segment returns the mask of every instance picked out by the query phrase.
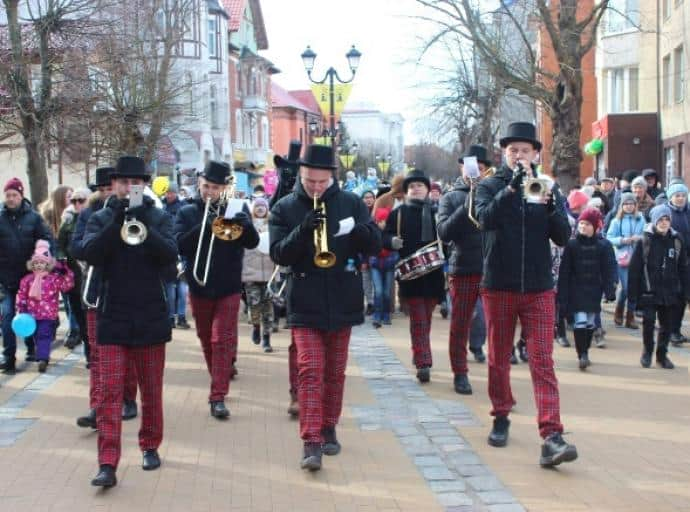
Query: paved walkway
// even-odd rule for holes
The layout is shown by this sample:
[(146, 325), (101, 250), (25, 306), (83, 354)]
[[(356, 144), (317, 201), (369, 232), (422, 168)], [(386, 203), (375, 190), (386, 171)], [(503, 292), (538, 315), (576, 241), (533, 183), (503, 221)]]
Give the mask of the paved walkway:
[(354, 329), (343, 419), (338, 433), (344, 448), (340, 456), (324, 458), (324, 470), (311, 475), (298, 469), (301, 448), (296, 423), (287, 417), (287, 330), (273, 337), (277, 352), (265, 355), (249, 341), (249, 328), (242, 324), (238, 379), (232, 383), (228, 402), (233, 418), (222, 424), (209, 416), (207, 406), (208, 378), (193, 331), (175, 331), (175, 341), (169, 344), (165, 380), (165, 439), (161, 449), (163, 467), (157, 472), (143, 472), (136, 442), (137, 420), (125, 423), (118, 487), (102, 493), (88, 485), (96, 470), (96, 435), (75, 426), (75, 418), (86, 411), (88, 375), (77, 354), (60, 347), (53, 352), (58, 363), (40, 376), (32, 365), (12, 378), (0, 378), (0, 511), (68, 510), (137, 511), (250, 511), (458, 511), (690, 510), (690, 407), (687, 366), (690, 349), (673, 350), (676, 371), (644, 370), (639, 366), (640, 333), (608, 326), (608, 349), (592, 351), (593, 366), (586, 374), (577, 370), (574, 349), (556, 348), (564, 424), (581, 455), (578, 462), (547, 471), (538, 467), (539, 446), (528, 369), (524, 363), (513, 368), (512, 379), (518, 404), (512, 417), (510, 446), (502, 450), (489, 447), (485, 441), (490, 424), (485, 365), (470, 364), (474, 396), (461, 397), (453, 392), (447, 353), (447, 322), (436, 315), (433, 328), (434, 366), (430, 385), (418, 385), (411, 366), (406, 317), (396, 318), (393, 326), (376, 331), (367, 325)]

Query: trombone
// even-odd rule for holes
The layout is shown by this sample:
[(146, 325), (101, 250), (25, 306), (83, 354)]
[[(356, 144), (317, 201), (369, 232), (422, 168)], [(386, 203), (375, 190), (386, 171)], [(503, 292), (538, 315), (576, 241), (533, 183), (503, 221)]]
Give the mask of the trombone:
[(89, 264), (86, 274), (86, 278), (83, 286), (82, 295), (82, 303), (90, 309), (97, 309), (99, 305), (100, 299), (100, 294), (96, 295), (96, 299), (93, 303), (89, 301), (89, 294), (95, 266)]
[[(201, 286), (206, 286), (208, 279), (215, 238), (225, 241), (237, 240), (243, 233), (243, 229), (242, 225), (231, 219), (225, 219), (224, 214), (225, 210), (229, 202), (234, 196), (234, 176), (230, 176), (229, 185), (224, 189), (218, 201), (214, 205), (209, 197), (206, 201), (201, 226), (201, 230), (197, 246), (192, 274), (196, 282)], [(203, 278), (199, 272), (199, 265), (204, 239), (204, 234), (207, 221), (211, 214), (215, 217), (211, 224), (210, 235), (207, 254), (204, 267)]]
[(470, 184), (470, 193), (469, 204), (468, 217), (471, 222), (479, 229), (480, 225), (479, 221), (475, 218), (474, 213), (474, 197), (476, 193), (476, 187), (479, 180), (493, 175), (495, 171), (494, 167), (490, 167), (479, 177), (473, 178), (469, 178)]
[[(329, 268), (334, 266), (336, 262), (336, 256), (333, 252), (329, 251), (327, 239), (327, 221), (325, 220), (314, 231), (314, 244), (315, 248), (314, 263), (318, 268)], [(326, 203), (319, 200), (318, 195), (314, 194), (313, 205), (314, 210), (322, 210), (324, 217), (326, 214)]]

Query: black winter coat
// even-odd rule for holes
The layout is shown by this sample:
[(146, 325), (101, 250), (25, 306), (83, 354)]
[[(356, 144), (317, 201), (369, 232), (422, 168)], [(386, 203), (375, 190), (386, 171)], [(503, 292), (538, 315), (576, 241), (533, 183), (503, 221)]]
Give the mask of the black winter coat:
[(147, 226), (148, 234), (146, 240), (138, 246), (130, 246), (124, 243), (120, 236), (121, 223), (114, 222), (114, 206), (118, 201), (111, 198), (106, 207), (91, 215), (88, 221), (83, 241), (84, 258), (88, 263), (102, 268), (103, 280), (98, 311), (98, 343), (106, 345), (146, 346), (164, 343), (171, 340), (171, 331), (163, 273), (176, 262), (177, 248), (172, 232), (172, 222), (169, 215), (155, 207), (152, 199), (144, 198), (144, 203), (136, 218)]
[[(403, 204), (391, 212), (387, 219), (383, 239), (384, 246), (388, 249), (393, 250), (391, 243), (393, 237), (397, 236), (398, 215), (400, 218), (400, 236), (404, 242), (403, 246), (399, 251), (400, 261), (431, 242), (421, 241), (422, 225), (422, 208), (407, 204)], [(435, 298), (441, 301), (445, 298), (445, 287), (443, 269), (441, 268), (416, 279), (398, 282), (401, 297), (420, 297)], [(434, 233), (436, 232), (436, 223), (432, 216)]]
[(441, 197), (437, 218), (439, 236), (443, 242), (450, 243), (449, 274), (454, 275), (481, 275), (483, 267), (482, 246), (482, 239), (480, 229), (468, 218), (470, 186), (462, 178), (458, 178), (453, 189)]
[(571, 230), (565, 209), (565, 201), (557, 186), (554, 186), (555, 207), (551, 213), (544, 204), (527, 203), (523, 198), (521, 192), (512, 192), (508, 187), (514, 172), (504, 165), (493, 176), (483, 180), (478, 185), (475, 200), (476, 206), (475, 211), (484, 236), (484, 267), (482, 285), (488, 289), (524, 292), (539, 292), (553, 289), (553, 279), (551, 269), (551, 250), (549, 240), (562, 247), (566, 244), (570, 236)]
[(177, 214), (186, 204), (177, 197), (173, 202), (169, 203), (165, 200), (163, 200), (163, 208), (165, 212), (169, 214), (174, 222)]
[(676, 231), (683, 241), (685, 247), (690, 247), (690, 208), (687, 203), (682, 209), (673, 206), (669, 200), (668, 205), (671, 210), (671, 227)]
[(26, 263), (32, 256), (35, 246), (35, 242), (40, 239), (48, 240), (53, 246), (53, 237), (49, 228), (43, 219), (32, 207), (30, 202), (25, 198), (16, 210), (9, 210), (5, 204), (0, 211), (0, 284), (10, 293), (15, 293), (18, 289), (21, 278), (28, 273)]
[[(286, 290), (288, 324), (293, 327), (308, 327), (326, 330), (335, 330), (363, 323), (363, 285), (360, 271), (346, 271), (347, 259), (357, 260), (359, 255), (377, 255), (381, 249), (381, 232), (373, 222), (363, 201), (354, 193), (342, 191), (335, 182), (324, 193), (321, 198), (325, 202), (327, 218), (328, 249), (336, 255), (336, 265), (327, 269), (316, 267), (313, 261), (314, 251), (313, 230), (303, 230), (301, 224), (305, 217), (313, 208), (313, 199), (308, 196), (298, 180), (294, 191), (281, 199), (273, 206), (269, 217), (270, 251), (271, 258), (276, 264), (290, 267)], [(352, 217), (358, 232), (364, 233), (360, 243), (353, 237), (354, 231), (349, 234), (335, 237), (341, 221)]]
[(617, 265), (612, 244), (607, 240), (598, 236), (588, 237), (579, 234), (568, 242), (562, 254), (558, 280), (558, 303), (560, 312), (571, 314), (578, 312), (597, 313), (601, 311), (601, 299), (603, 294), (609, 300), (615, 300), (615, 288), (617, 280)]
[[(245, 248), (252, 249), (259, 244), (259, 236), (251, 221), (244, 226), (243, 233), (236, 241), (225, 241), (215, 238), (211, 260), (211, 265), (206, 286), (202, 287), (197, 282), (193, 275), (193, 269), (201, 228), (205, 203), (202, 199), (197, 198), (193, 203), (183, 206), (175, 217), (174, 234), (178, 244), (180, 253), (186, 262), (185, 275), (191, 293), (195, 296), (216, 299), (240, 293), (242, 285), (241, 275)], [(210, 228), (206, 228), (203, 233), (204, 239), (199, 259), (198, 277), (203, 277), (207, 258), (210, 239)], [(247, 206), (244, 204), (243, 211), (251, 218)]]
[[(635, 302), (638, 310), (658, 305), (666, 306), (682, 303), (690, 300), (690, 287), (687, 257), (687, 250), (677, 232), (672, 230), (665, 236), (658, 234), (652, 226), (646, 226), (643, 238), (636, 243), (629, 266), (628, 277), (628, 299)], [(648, 242), (649, 252), (645, 263), (644, 258), (644, 246)], [(649, 277), (649, 284), (644, 273), (645, 266)], [(676, 250), (680, 245), (680, 251)]]

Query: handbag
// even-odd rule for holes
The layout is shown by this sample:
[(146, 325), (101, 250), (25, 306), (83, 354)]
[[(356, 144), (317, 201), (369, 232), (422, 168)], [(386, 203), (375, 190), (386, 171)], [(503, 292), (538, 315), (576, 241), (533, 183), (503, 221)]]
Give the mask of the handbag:
[(624, 268), (629, 266), (631, 258), (631, 250), (627, 248), (623, 249), (616, 249), (616, 259), (618, 266)]

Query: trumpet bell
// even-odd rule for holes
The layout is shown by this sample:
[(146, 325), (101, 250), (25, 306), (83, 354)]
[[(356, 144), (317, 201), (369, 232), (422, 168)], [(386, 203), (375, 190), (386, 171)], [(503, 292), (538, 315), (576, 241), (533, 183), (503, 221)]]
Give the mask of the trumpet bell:
[(243, 235), (243, 227), (236, 222), (220, 216), (213, 220), (211, 229), (215, 237), (225, 241), (236, 240)]
[(314, 259), (314, 263), (317, 267), (322, 268), (330, 268), (334, 266), (336, 262), (336, 255), (329, 251), (323, 251), (315, 254)]
[(121, 239), (128, 245), (133, 246), (139, 245), (145, 241), (147, 237), (147, 227), (141, 222), (134, 219), (125, 222), (123, 225), (120, 232)]
[(525, 179), (524, 188), (525, 201), (533, 203), (540, 203), (544, 201), (549, 190), (549, 184), (548, 180), (537, 178), (531, 178), (526, 180)]

